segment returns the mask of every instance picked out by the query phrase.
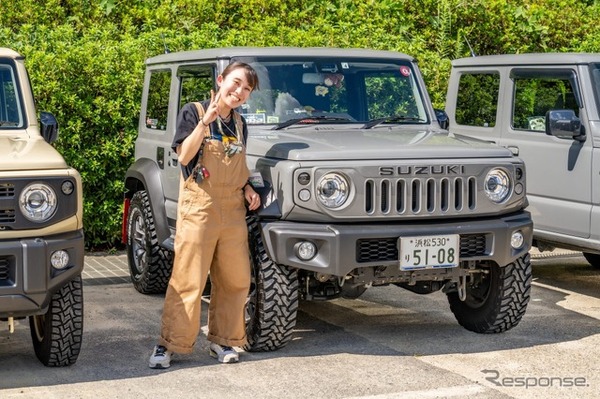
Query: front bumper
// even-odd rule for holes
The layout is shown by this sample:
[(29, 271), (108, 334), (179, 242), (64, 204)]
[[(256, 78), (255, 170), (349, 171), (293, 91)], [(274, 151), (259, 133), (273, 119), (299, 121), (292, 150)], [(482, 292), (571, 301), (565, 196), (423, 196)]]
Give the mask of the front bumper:
[[(494, 218), (476, 219), (465, 219), (446, 221), (421, 221), (412, 223), (344, 224), (322, 224), (281, 221), (260, 223), (264, 241), (268, 255), (274, 262), (296, 268), (338, 276), (344, 276), (358, 267), (399, 265), (396, 243), (399, 237), (460, 234), (461, 240), (461, 252), (460, 261), (492, 261), (501, 266), (507, 265), (528, 252), (532, 242), (533, 223), (528, 211), (521, 212)], [(317, 255), (309, 261), (300, 260), (295, 253), (295, 245), (302, 241), (311, 241), (316, 244), (318, 251)], [(518, 230), (523, 234), (524, 243), (520, 249), (513, 249), (510, 244), (512, 233)], [(368, 256), (364, 256), (365, 248), (369, 252)]]
[[(84, 262), (84, 236), (83, 229), (73, 232), (45, 237), (0, 241), (0, 317), (23, 317), (38, 314), (42, 314), (46, 312), (53, 294), (74, 278), (82, 273)], [(69, 254), (69, 264), (64, 270), (54, 270), (49, 262), (53, 251), (64, 250)]]

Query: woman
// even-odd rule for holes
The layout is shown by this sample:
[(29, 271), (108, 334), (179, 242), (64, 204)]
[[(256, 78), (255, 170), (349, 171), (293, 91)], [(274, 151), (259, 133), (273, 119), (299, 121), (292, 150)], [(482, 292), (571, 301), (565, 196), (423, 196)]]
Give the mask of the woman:
[(244, 309), (250, 283), (250, 269), (245, 218), (247, 201), (250, 211), (260, 207), (260, 198), (248, 182), (249, 172), (246, 165), (245, 146), (247, 131), (245, 120), (235, 110), (247, 100), (253, 90), (258, 88), (258, 77), (253, 68), (241, 62), (233, 62), (217, 77), (218, 93), (211, 92), (211, 99), (202, 103), (188, 103), (182, 109), (178, 117), (173, 146), (182, 167), (182, 180), (180, 189), (173, 270), (165, 298), (159, 343), (154, 348), (149, 364), (150, 368), (169, 368), (172, 353), (191, 353), (200, 329), (201, 296), (209, 273), (211, 278), (211, 298), (208, 317), (208, 337), (211, 355), (223, 363), (238, 362), (239, 356), (233, 347), (246, 345)]

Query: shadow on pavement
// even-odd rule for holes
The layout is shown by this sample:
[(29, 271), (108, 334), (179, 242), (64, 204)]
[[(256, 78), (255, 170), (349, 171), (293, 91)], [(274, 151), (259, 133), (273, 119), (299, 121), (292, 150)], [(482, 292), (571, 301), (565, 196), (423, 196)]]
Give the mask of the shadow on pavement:
[[(515, 349), (576, 340), (600, 333), (600, 324), (597, 319), (568, 310), (558, 305), (569, 294), (534, 286), (528, 310), (520, 324), (504, 334), (483, 335), (470, 332), (459, 326), (449, 309), (445, 296), (440, 293), (420, 296), (395, 286), (372, 288), (357, 300), (339, 299), (327, 302), (302, 302), (293, 339), (287, 346), (275, 352), (242, 353), (240, 365), (219, 365), (208, 356), (205, 336), (200, 336), (194, 354), (175, 357), (171, 368), (163, 371), (148, 369), (148, 358), (158, 336), (163, 295), (140, 295), (130, 284), (86, 285), (84, 289), (85, 317), (83, 346), (78, 362), (68, 368), (46, 368), (37, 361), (32, 348), (26, 320), (19, 321), (15, 334), (0, 331), (0, 352), (3, 358), (0, 364), (0, 388), (16, 388), (65, 384), (90, 381), (117, 380), (157, 375), (188, 368), (207, 367), (238, 367), (249, 362), (264, 362), (272, 359), (321, 357), (342, 354), (395, 357), (409, 359), (415, 356), (461, 353), (476, 353)], [(534, 268), (534, 278), (552, 280), (551, 270), (543, 270), (537, 263)], [(600, 277), (600, 271), (580, 269), (579, 274), (582, 279)], [(568, 273), (568, 269), (556, 267), (558, 274)], [(203, 305), (203, 326), (207, 311)], [(595, 298), (600, 291), (596, 285)]]

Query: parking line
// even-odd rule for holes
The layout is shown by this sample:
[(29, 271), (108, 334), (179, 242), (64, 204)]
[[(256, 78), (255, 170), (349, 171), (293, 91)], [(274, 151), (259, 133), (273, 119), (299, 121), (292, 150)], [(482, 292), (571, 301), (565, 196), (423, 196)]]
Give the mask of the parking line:
[(345, 399), (417, 399), (440, 398), (463, 397), (468, 395), (481, 394), (489, 389), (475, 383), (470, 385), (465, 385), (450, 387), (445, 387), (428, 390), (418, 391), (407, 391), (369, 396), (363, 396), (347, 398)]
[(581, 294), (549, 285), (533, 281), (531, 285), (565, 294), (565, 299), (555, 304), (563, 308), (595, 319), (600, 320), (600, 299), (595, 297)]

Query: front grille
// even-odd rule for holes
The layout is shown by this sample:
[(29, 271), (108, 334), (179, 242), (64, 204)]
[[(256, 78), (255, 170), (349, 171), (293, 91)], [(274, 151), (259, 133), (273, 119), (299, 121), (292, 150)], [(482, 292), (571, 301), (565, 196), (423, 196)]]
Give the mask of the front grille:
[[(363, 239), (357, 241), (356, 252), (356, 259), (358, 263), (380, 262), (389, 261), (398, 261), (398, 237), (390, 238)], [(469, 235), (460, 235), (460, 254), (461, 260), (466, 260), (469, 258), (487, 255), (486, 246), (486, 238), (485, 234), (473, 234)]]
[(486, 236), (483, 234), (473, 234), (469, 235), (461, 235), (460, 240), (460, 254), (461, 258), (466, 258), (487, 255), (486, 250)]
[(13, 286), (15, 278), (15, 271), (14, 256), (4, 256), (0, 258), (0, 286)]
[(399, 215), (459, 214), (465, 211), (472, 211), (476, 209), (477, 187), (477, 178), (472, 177), (410, 178), (386, 179), (366, 179), (365, 186), (364, 209), (367, 214), (372, 215), (392, 214)]
[(0, 183), (0, 197), (13, 197), (15, 191), (14, 184), (8, 183)]
[(0, 224), (13, 223), (15, 222), (15, 210), (13, 209), (0, 209)]
[(398, 251), (397, 238), (384, 238), (382, 239), (374, 239), (358, 240), (356, 249), (357, 251), (357, 262), (362, 263), (369, 262), (398, 260)]

